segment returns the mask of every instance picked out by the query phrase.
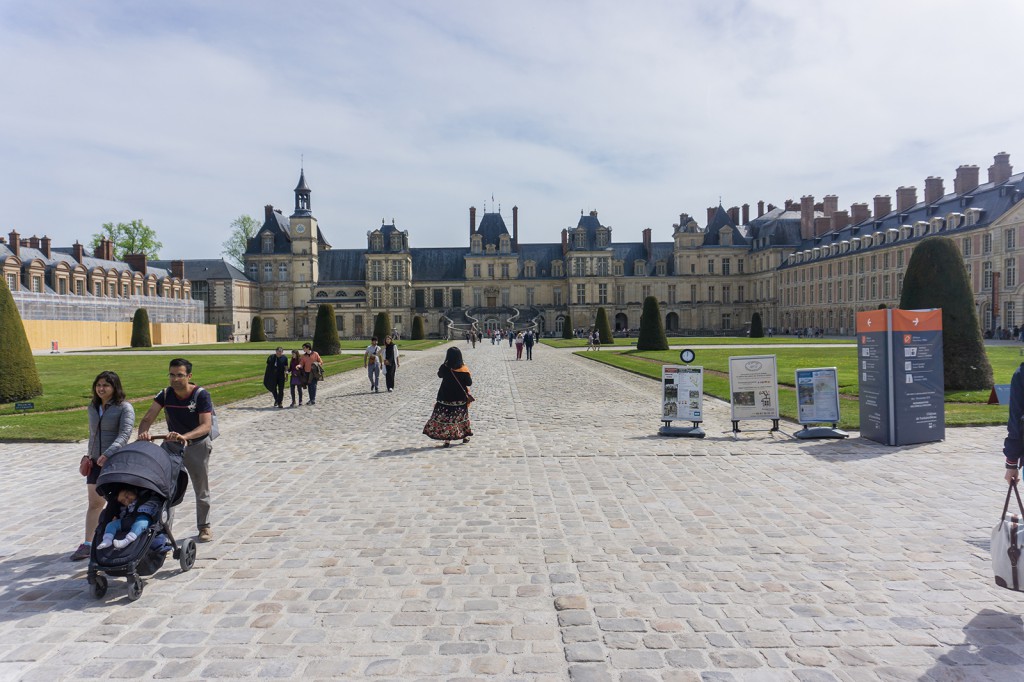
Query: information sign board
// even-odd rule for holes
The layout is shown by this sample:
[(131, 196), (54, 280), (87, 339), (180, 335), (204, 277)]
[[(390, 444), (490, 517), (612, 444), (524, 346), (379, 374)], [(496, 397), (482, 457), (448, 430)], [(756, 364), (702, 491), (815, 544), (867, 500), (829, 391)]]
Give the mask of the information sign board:
[(776, 356), (772, 355), (760, 356), (735, 356), (729, 358), (730, 400), (732, 409), (732, 419), (734, 423), (741, 420), (760, 419), (779, 420)]
[(693, 366), (663, 365), (662, 370), (662, 421), (682, 420), (696, 422), (703, 422), (703, 416), (702, 400), (703, 396), (703, 367)]
[(935, 441), (944, 439), (944, 377), (941, 310), (909, 310), (893, 309), (892, 314), (892, 337), (893, 393), (896, 421), (896, 445), (902, 445)]
[(797, 369), (795, 373), (795, 385), (797, 390), (798, 424), (824, 423), (838, 424), (840, 418), (840, 413), (837, 368), (819, 368)]

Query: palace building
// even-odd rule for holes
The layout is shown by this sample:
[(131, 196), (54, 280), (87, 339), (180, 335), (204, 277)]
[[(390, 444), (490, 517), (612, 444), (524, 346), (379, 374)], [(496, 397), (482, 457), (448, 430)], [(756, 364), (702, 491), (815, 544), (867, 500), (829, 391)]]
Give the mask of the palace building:
[(519, 208), (511, 209), (511, 231), (502, 213), (469, 209), (467, 244), (461, 247), (411, 247), (410, 231), (400, 229), (394, 220), (369, 230), (365, 249), (333, 249), (311, 210), (311, 192), (301, 171), (292, 215), (266, 205), (264, 223), (245, 252), (245, 274), (254, 285), (252, 309), (263, 316), (267, 334), (277, 338), (310, 337), (318, 303), (333, 304), (341, 338), (363, 338), (372, 331), (374, 315), (383, 310), (403, 336), (410, 332), (414, 315), (423, 317), (428, 336), (447, 336), (450, 326), (476, 323), (479, 329), (536, 324), (544, 335), (559, 334), (563, 325), (591, 327), (599, 307), (604, 307), (617, 332), (637, 328), (645, 297), (658, 297), (667, 332), (680, 334), (743, 334), (754, 312), (760, 312), (764, 325), (780, 331), (813, 328), (828, 334), (853, 334), (856, 312), (899, 304), (904, 269), (916, 242), (931, 234), (948, 235), (960, 247), (973, 283), (979, 315), (985, 329), (1010, 328), (1023, 322), (1015, 304), (1024, 301), (1017, 275), (1024, 224), (1024, 174), (1013, 174), (1007, 153), (996, 154), (984, 184), (976, 165), (959, 166), (950, 192), (940, 177), (925, 178), (923, 197), (913, 185), (897, 188), (895, 207), (887, 194), (842, 210), (836, 195), (786, 200), (780, 208), (760, 201), (753, 216), (750, 205), (708, 208), (704, 226), (685, 212), (671, 228), (671, 241), (653, 241), (651, 227), (640, 230), (639, 241), (617, 240), (612, 227), (601, 222), (597, 211), (582, 212), (575, 226), (566, 228), (550, 243), (522, 243), (519, 238)]

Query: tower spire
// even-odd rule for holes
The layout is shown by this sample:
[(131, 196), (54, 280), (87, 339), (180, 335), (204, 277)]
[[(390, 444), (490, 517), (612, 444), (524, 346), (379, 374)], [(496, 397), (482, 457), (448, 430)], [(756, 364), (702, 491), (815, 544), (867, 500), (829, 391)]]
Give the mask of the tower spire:
[(304, 175), (304, 168), (300, 166), (300, 176), (299, 181), (295, 189), (295, 207), (293, 217), (308, 217), (312, 215), (311, 212), (310, 197), (311, 191), (306, 182)]

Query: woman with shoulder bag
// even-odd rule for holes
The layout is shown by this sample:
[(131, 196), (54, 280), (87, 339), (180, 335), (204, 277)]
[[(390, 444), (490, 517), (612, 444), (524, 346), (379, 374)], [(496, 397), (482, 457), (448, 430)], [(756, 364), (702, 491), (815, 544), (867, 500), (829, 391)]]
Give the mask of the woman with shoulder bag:
[(70, 557), (73, 562), (89, 558), (91, 551), (91, 542), (98, 523), (100, 514), (105, 505), (105, 499), (96, 493), (96, 482), (103, 466), (110, 457), (129, 442), (135, 422), (134, 407), (127, 400), (119, 377), (114, 371), (104, 371), (97, 376), (92, 385), (92, 399), (88, 407), (89, 433), (87, 454), (81, 459), (79, 472), (86, 477), (88, 502), (85, 526), (85, 540)]
[(383, 348), (384, 366), (386, 387), (388, 392), (392, 392), (395, 386), (395, 377), (396, 371), (399, 366), (399, 359), (398, 347), (394, 342), (392, 337), (389, 336), (385, 338), (385, 344)]
[(441, 380), (433, 411), (422, 432), (433, 440), (443, 440), (443, 447), (449, 447), (451, 441), (461, 438), (463, 443), (468, 443), (472, 433), (467, 406), (474, 400), (468, 389), (472, 384), (471, 374), (463, 362), (461, 351), (456, 347), (450, 347), (447, 351), (445, 362), (440, 366), (437, 375)]

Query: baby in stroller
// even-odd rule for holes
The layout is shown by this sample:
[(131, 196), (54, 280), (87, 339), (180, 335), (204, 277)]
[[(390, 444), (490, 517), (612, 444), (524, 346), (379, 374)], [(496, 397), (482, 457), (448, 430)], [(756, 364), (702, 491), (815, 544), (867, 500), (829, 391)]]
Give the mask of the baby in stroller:
[(171, 508), (182, 502), (188, 483), (188, 476), (182, 465), (181, 446), (173, 443), (165, 443), (163, 447), (149, 441), (137, 441), (124, 447), (107, 460), (97, 480), (96, 492), (107, 500), (107, 505), (101, 513), (94, 537), (87, 577), (95, 598), (101, 598), (107, 593), (107, 576), (122, 576), (128, 578), (128, 597), (134, 601), (140, 597), (143, 589), (141, 576), (152, 575), (161, 568), (169, 550), (179, 560), (182, 571), (191, 570), (197, 556), (195, 542), (190, 537), (179, 544), (175, 542), (170, 528)]

